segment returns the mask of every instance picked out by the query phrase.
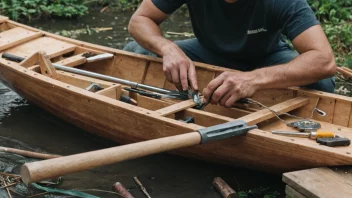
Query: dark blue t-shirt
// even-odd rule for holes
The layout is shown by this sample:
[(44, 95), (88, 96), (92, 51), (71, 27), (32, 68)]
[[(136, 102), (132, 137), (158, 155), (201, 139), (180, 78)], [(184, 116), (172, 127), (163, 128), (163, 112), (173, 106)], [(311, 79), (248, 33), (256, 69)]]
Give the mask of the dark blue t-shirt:
[(152, 0), (156, 7), (166, 14), (170, 14), (176, 10), (184, 4), (187, 4), (190, 14), (194, 32), (199, 41), (202, 45), (215, 53), (240, 59), (254, 57), (262, 57), (270, 53), (281, 49), (288, 46), (283, 40), (283, 35), (292, 40), (298, 35), (310, 27), (319, 23), (310, 7), (305, 0), (240, 0), (234, 3), (228, 3), (224, 0)]

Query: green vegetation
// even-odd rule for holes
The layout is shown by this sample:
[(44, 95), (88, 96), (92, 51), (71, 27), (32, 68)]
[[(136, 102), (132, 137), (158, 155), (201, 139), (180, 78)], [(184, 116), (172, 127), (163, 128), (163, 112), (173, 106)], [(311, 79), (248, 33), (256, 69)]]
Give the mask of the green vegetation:
[(18, 20), (24, 18), (30, 19), (35, 18), (52, 16), (50, 17), (59, 17), (68, 18), (82, 16), (88, 12), (88, 8), (83, 4), (84, 0), (2, 0), (0, 3), (0, 13), (8, 16), (14, 20)]
[(315, 13), (317, 17), (320, 21), (334, 51), (336, 59), (338, 65), (343, 65), (352, 68), (352, 1), (350, 0), (313, 0), (308, 0), (308, 2), (311, 6)]

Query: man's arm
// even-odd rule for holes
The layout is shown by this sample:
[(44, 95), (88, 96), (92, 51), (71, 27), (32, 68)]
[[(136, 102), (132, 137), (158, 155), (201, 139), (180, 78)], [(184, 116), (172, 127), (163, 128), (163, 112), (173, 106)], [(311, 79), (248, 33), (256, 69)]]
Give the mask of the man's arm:
[(310, 84), (319, 81), (319, 80), (333, 76), (336, 72), (336, 65), (332, 49), (320, 25), (316, 25), (308, 29), (296, 37), (292, 42), (294, 46), (300, 54), (300, 55), (290, 62), (286, 64), (260, 69), (253, 71), (253, 75), (258, 76), (256, 79), (256, 83), (259, 89), (282, 88), (293, 86), (298, 86)]
[(172, 43), (172, 42), (163, 37), (161, 30), (159, 26), (165, 19), (167, 19), (168, 15), (159, 10), (152, 2), (151, 0), (147, 0), (142, 2), (140, 6), (131, 18), (128, 29), (133, 38), (142, 46), (146, 49), (160, 56), (164, 55), (162, 52), (164, 47)]
[[(281, 88), (285, 88), (293, 86), (298, 86), (310, 84), (334, 75), (336, 71), (336, 66), (332, 49), (320, 25), (315, 25), (295, 37), (292, 42), (295, 47), (300, 54), (298, 57), (286, 64), (279, 65), (255, 70), (250, 72), (225, 72), (209, 83), (209, 85), (203, 91), (205, 102), (210, 102), (213, 104), (219, 104), (227, 107), (231, 107), (233, 103), (241, 98), (250, 97), (258, 90), (264, 89)], [(210, 96), (212, 96), (210, 101)]]
[(188, 78), (190, 81), (193, 89), (198, 90), (196, 74), (195, 67), (193, 63), (184, 53), (178, 46), (171, 41), (163, 37), (159, 25), (169, 16), (157, 8), (151, 0), (143, 0), (141, 5), (134, 14), (131, 19), (128, 27), (129, 31), (132, 36), (141, 46), (150, 51), (162, 57), (163, 57), (163, 70), (165, 74), (168, 81), (175, 84), (180, 91), (181, 89), (186, 90), (188, 89)]

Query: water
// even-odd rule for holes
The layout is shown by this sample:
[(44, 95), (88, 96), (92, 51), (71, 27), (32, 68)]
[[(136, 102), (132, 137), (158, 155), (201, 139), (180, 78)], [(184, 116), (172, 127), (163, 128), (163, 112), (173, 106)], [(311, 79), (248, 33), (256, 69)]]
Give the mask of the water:
[[(133, 177), (137, 176), (148, 190), (152, 197), (191, 197), (214, 198), (221, 196), (212, 187), (212, 180), (216, 177), (220, 176), (237, 191), (253, 189), (264, 190), (259, 187), (270, 188), (270, 192), (275, 191), (280, 192), (282, 198), (284, 187), (280, 175), (270, 175), (241, 168), (237, 168), (199, 161), (166, 154), (155, 155), (103, 167), (63, 177), (63, 183), (55, 187), (65, 189), (96, 189), (110, 191), (113, 183), (121, 182), (129, 189), (135, 197), (145, 197), (134, 182)], [(116, 143), (101, 138), (90, 134), (56, 117), (29, 103), (0, 83), (0, 146), (11, 147), (40, 152), (67, 155), (116, 146)], [(100, 13), (96, 12), (77, 20), (46, 20), (31, 22), (30, 25), (51, 32), (80, 32), (71, 36), (84, 41), (121, 49), (125, 44), (131, 40), (126, 28), (131, 12), (113, 13)], [(0, 153), (0, 171), (18, 173), (22, 163), (33, 160), (17, 155)], [(190, 24), (188, 18), (182, 13), (171, 17), (163, 27), (164, 31), (185, 32), (190, 32)], [(113, 27), (113, 31), (82, 33), (82, 29), (87, 29), (87, 24), (90, 28)], [(19, 186), (14, 189), (23, 194), (35, 194), (32, 188), (28, 190), (23, 186)], [(93, 191), (84, 191), (102, 197), (118, 197), (114, 194)], [(0, 197), (7, 197), (6, 191), (0, 188)], [(63, 196), (43, 195), (38, 197), (65, 197)], [(188, 37), (172, 37), (172, 39), (182, 39)], [(13, 194), (13, 197), (21, 197)]]

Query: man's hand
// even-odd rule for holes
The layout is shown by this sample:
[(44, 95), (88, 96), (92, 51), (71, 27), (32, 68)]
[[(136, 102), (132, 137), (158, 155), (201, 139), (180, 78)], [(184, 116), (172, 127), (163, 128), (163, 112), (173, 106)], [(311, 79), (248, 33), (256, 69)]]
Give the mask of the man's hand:
[[(190, 85), (194, 90), (198, 90), (197, 80), (195, 68), (194, 64), (176, 44), (171, 43), (166, 46), (162, 49), (163, 65), (163, 70), (165, 74), (168, 81), (174, 84), (180, 90), (186, 91)], [(190, 84), (191, 85), (187, 84), (189, 79)]]
[(204, 99), (203, 103), (219, 104), (226, 107), (230, 107), (238, 100), (242, 98), (250, 97), (257, 91), (258, 87), (256, 84), (256, 76), (251, 72), (241, 72), (224, 72), (216, 78), (209, 83), (207, 87), (203, 91)]

